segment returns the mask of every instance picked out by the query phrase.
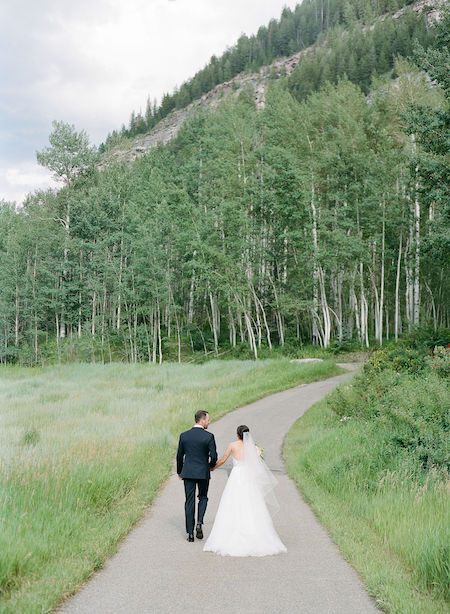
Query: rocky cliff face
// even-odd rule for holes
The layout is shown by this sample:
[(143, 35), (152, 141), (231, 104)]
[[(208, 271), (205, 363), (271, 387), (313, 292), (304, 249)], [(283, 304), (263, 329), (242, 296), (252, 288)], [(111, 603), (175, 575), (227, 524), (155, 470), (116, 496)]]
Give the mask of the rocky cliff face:
[[(124, 149), (118, 148), (107, 154), (115, 160), (132, 161), (144, 154), (147, 150), (160, 144), (165, 144), (175, 137), (186, 119), (200, 107), (212, 110), (216, 108), (224, 97), (232, 94), (236, 96), (251, 85), (255, 93), (255, 102), (258, 109), (264, 108), (265, 94), (268, 81), (290, 75), (297, 65), (302, 57), (313, 50), (314, 45), (291, 56), (274, 61), (271, 65), (262, 67), (259, 72), (250, 74), (242, 73), (238, 75), (231, 80), (218, 85), (200, 98), (182, 109), (174, 111), (161, 121), (150, 131), (146, 134), (137, 136), (133, 141), (131, 147)], [(437, 0), (423, 0), (410, 7), (419, 13), (430, 7), (434, 7)], [(428, 20), (439, 18), (439, 10), (433, 9), (428, 12)], [(393, 18), (399, 18), (407, 9), (401, 9), (394, 14)], [(379, 19), (384, 20), (387, 14)]]
[(270, 65), (261, 68), (259, 72), (250, 74), (242, 73), (238, 75), (231, 80), (218, 85), (200, 98), (182, 109), (174, 111), (161, 121), (150, 131), (146, 134), (137, 136), (129, 149), (116, 149), (107, 154), (118, 160), (131, 161), (144, 154), (147, 150), (160, 144), (165, 144), (175, 136), (187, 118), (195, 112), (199, 107), (214, 110), (223, 98), (229, 95), (237, 95), (251, 85), (254, 90), (256, 106), (260, 109), (264, 108), (265, 92), (268, 81), (290, 75), (302, 56), (311, 51), (314, 47), (309, 47), (289, 57), (277, 60)]

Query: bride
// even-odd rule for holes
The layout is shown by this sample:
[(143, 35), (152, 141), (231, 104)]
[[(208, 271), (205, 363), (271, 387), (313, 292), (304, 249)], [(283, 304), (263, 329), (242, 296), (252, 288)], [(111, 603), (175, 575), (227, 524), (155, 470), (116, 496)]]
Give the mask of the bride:
[(266, 503), (277, 503), (272, 491), (277, 482), (261, 457), (261, 451), (254, 443), (248, 427), (243, 424), (237, 428), (238, 440), (230, 443), (221, 459), (215, 465), (214, 470), (221, 466), (231, 454), (233, 462), (233, 467), (222, 495), (212, 530), (204, 547), (204, 551), (210, 551), (221, 555), (238, 556), (263, 556), (286, 552), (286, 548), (279, 538), (274, 528)]

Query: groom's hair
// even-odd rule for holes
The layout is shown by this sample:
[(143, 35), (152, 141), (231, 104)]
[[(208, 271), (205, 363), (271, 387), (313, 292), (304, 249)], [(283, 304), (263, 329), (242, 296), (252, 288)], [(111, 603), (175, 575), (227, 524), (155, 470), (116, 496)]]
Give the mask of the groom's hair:
[(208, 412), (204, 410), (200, 410), (196, 412), (195, 417), (195, 423), (198, 423), (208, 415)]
[(243, 440), (243, 435), (245, 432), (249, 432), (249, 427), (245, 425), (241, 425), (237, 427), (237, 434), (240, 440)]

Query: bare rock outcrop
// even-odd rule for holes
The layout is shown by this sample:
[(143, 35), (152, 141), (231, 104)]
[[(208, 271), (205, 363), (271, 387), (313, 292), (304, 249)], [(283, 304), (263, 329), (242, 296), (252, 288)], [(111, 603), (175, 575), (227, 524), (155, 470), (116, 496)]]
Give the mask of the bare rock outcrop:
[[(130, 147), (114, 149), (105, 155), (110, 159), (132, 162), (150, 149), (160, 144), (164, 145), (174, 138), (186, 120), (190, 116), (199, 108), (214, 110), (226, 96), (233, 95), (237, 96), (251, 85), (254, 92), (256, 106), (260, 110), (264, 108), (266, 87), (271, 80), (291, 75), (301, 58), (314, 49), (314, 44), (288, 57), (277, 59), (272, 64), (263, 67), (256, 73), (241, 73), (229, 81), (219, 84), (200, 98), (191, 103), (185, 108), (173, 111), (146, 134), (135, 137)], [(439, 10), (435, 8), (436, 0), (421, 0), (414, 5), (401, 9), (394, 14), (392, 18), (398, 18), (408, 9), (412, 9), (418, 12), (427, 11), (428, 20), (439, 19)], [(386, 19), (389, 15), (379, 17), (380, 22)], [(374, 25), (370, 25), (368, 29), (373, 29)]]

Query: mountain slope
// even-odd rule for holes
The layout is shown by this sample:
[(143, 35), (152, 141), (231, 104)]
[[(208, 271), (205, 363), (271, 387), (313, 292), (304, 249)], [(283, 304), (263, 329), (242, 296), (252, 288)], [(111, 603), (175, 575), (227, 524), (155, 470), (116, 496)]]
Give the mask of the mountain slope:
[[(422, 0), (412, 6), (404, 7), (391, 14), (385, 13), (367, 27), (361, 22), (355, 23), (348, 29), (337, 28), (331, 30), (323, 40), (291, 55), (277, 59), (256, 71), (249, 71), (240, 73), (230, 80), (222, 82), (183, 108), (173, 110), (146, 133), (137, 135), (133, 138), (109, 138), (106, 159), (133, 161), (151, 148), (160, 144), (164, 145), (177, 135), (179, 130), (186, 120), (199, 108), (213, 110), (218, 106), (223, 98), (229, 95), (237, 96), (246, 89), (251, 88), (255, 103), (258, 109), (263, 108), (267, 86), (273, 80), (293, 76), (290, 85), (291, 91), (298, 99), (317, 89), (327, 80), (335, 83), (340, 76), (338, 68), (333, 74), (321, 75), (322, 79), (316, 77), (311, 84), (304, 85), (310, 76), (310, 68), (302, 64), (301, 59), (310, 56), (309, 64), (323, 64), (323, 60), (315, 58), (321, 50), (323, 57), (333, 55), (344, 55), (342, 48), (336, 49), (336, 35), (347, 50), (351, 45), (351, 41), (342, 40), (347, 35), (355, 33), (364, 37), (378, 35), (378, 39), (389, 38), (387, 31), (394, 21), (405, 19), (414, 20), (416, 16), (426, 14), (427, 23), (436, 18), (438, 13), (433, 0)], [(405, 54), (401, 41), (390, 41), (382, 51), (386, 57), (386, 67), (391, 68), (397, 53)], [(361, 85), (361, 75), (351, 75), (351, 66), (345, 66), (341, 73), (346, 75), (352, 81)], [(368, 81), (374, 72), (380, 72), (377, 68), (383, 69), (382, 60), (379, 68), (374, 61), (371, 72), (365, 76)], [(406, 51), (411, 52), (413, 35), (410, 34), (409, 46)], [(427, 26), (423, 24), (422, 38)], [(304, 68), (303, 73), (295, 68)], [(364, 56), (364, 50), (360, 50), (360, 55)], [(319, 66), (315, 72), (321, 72)]]

